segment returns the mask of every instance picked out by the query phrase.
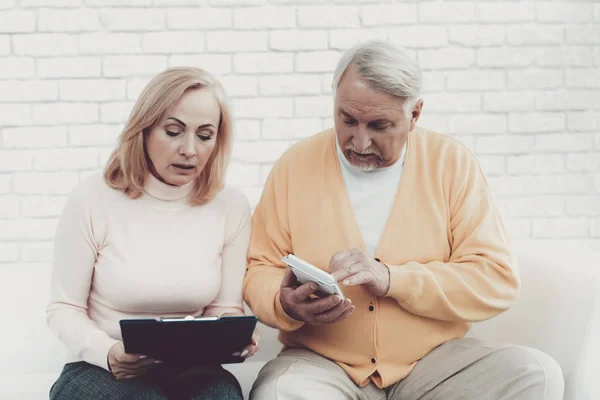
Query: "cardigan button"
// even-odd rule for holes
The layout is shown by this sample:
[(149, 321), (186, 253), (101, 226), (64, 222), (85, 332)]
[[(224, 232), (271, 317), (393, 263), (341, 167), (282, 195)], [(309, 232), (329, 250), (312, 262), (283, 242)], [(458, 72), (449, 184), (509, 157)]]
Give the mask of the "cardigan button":
[(372, 359), (371, 357), (371, 361), (374, 365), (375, 364), (377, 363), (377, 359), (373, 357)]
[(371, 304), (368, 309), (369, 309), (369, 311), (373, 312), (375, 309), (375, 307)]

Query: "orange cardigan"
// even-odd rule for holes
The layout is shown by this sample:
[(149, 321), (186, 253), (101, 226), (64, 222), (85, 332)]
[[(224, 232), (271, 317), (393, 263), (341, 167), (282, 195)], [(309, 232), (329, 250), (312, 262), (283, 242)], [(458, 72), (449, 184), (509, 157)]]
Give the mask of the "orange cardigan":
[(366, 249), (346, 192), (336, 152), (333, 128), (294, 144), (273, 167), (253, 217), (253, 228), (244, 287), (244, 299), (258, 318), (268, 325), (280, 329), (279, 339), (287, 347), (307, 348), (337, 362), (359, 386), (366, 386), (371, 379), (380, 389), (403, 379), (412, 369), (416, 362), (436, 347), (451, 339), (463, 337), (469, 329), (470, 322), (488, 319), (508, 309), (516, 298), (520, 286), (517, 267), (505, 231), (484, 176), (474, 155), (455, 139), (419, 128), (409, 132), (405, 166), (392, 210), (375, 255), (390, 268), (391, 279), (389, 293), (384, 297), (374, 297), (361, 287), (341, 287), (357, 308), (350, 317), (336, 324), (314, 326), (292, 319), (282, 309), (279, 298), (279, 288), (285, 267), (281, 257), (291, 252), (325, 270), (334, 252), (355, 247)]

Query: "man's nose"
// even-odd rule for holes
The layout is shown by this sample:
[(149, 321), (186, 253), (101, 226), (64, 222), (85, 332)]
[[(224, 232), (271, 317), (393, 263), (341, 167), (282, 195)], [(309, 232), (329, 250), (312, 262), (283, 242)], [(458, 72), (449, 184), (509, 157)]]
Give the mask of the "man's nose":
[(360, 131), (354, 136), (353, 140), (353, 143), (354, 147), (357, 152), (364, 152), (365, 150), (371, 146), (371, 140), (369, 136), (365, 132), (361, 132)]

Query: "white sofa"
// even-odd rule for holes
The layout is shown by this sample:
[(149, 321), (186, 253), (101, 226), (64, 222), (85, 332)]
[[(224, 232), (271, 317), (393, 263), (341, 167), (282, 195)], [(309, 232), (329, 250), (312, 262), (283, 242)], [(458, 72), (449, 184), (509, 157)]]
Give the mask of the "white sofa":
[[(580, 247), (559, 248), (531, 243), (516, 243), (515, 248), (520, 261), (523, 286), (520, 298), (511, 310), (491, 320), (474, 325), (469, 335), (481, 338), (531, 346), (552, 355), (562, 366), (566, 381), (565, 400), (600, 400), (600, 380), (596, 375), (600, 367), (600, 254)], [(47, 399), (49, 389), (61, 370), (66, 349), (51, 334), (45, 324), (44, 309), (48, 293), (49, 265), (45, 264), (0, 265), (0, 303), (2, 307), (1, 349), (0, 356), (0, 399)], [(261, 351), (247, 363), (227, 366), (239, 379), (247, 395), (253, 381), (265, 361), (275, 357), (280, 348), (275, 331), (262, 326)]]

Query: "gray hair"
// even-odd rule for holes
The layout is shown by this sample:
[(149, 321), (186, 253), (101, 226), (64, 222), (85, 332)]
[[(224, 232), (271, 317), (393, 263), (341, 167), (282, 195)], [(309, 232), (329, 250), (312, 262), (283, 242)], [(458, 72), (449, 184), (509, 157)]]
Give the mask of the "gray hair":
[(343, 54), (334, 72), (333, 91), (335, 97), (337, 87), (346, 71), (351, 65), (361, 78), (374, 90), (380, 90), (394, 96), (401, 98), (406, 112), (410, 114), (419, 97), (422, 87), (423, 78), (421, 69), (417, 62), (412, 59), (402, 50), (384, 41), (378, 40), (371, 40), (354, 46)]

